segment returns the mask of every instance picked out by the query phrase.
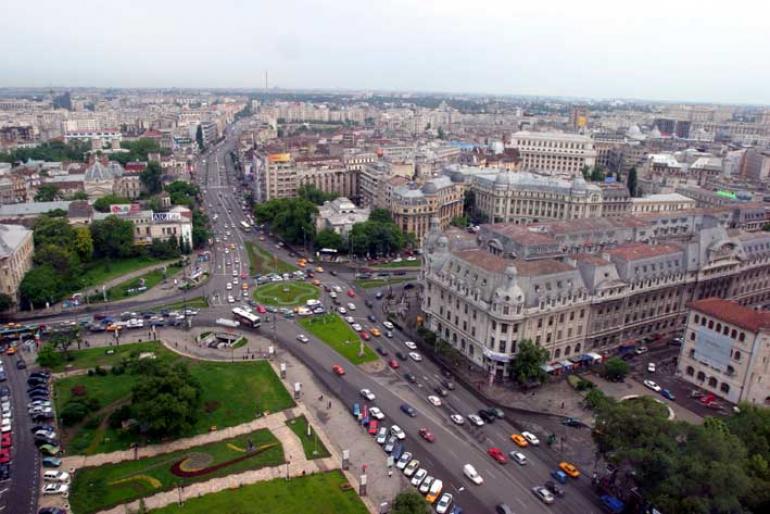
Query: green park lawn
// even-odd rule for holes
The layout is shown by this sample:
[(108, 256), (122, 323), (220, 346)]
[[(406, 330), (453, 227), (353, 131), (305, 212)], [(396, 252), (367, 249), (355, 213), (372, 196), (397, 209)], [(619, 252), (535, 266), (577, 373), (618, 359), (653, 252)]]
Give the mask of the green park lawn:
[(319, 289), (311, 284), (303, 282), (276, 282), (262, 285), (257, 287), (254, 291), (253, 298), (259, 303), (282, 307), (289, 307), (305, 305), (306, 301), (312, 299), (317, 299), (319, 295)]
[(213, 513), (246, 514), (257, 512), (264, 514), (294, 514), (301, 513), (324, 514), (365, 514), (369, 511), (358, 497), (354, 489), (349, 488), (346, 480), (339, 470), (289, 479), (276, 479), (239, 488), (206, 495), (188, 500), (181, 507), (175, 504), (153, 511), (154, 514), (209, 514)]
[[(189, 360), (159, 346), (154, 351), (158, 359), (180, 360), (189, 364), (191, 374), (199, 380), (203, 393), (203, 411), (194, 427), (183, 437), (207, 432), (213, 427), (220, 429), (245, 423), (264, 413), (281, 411), (294, 405), (293, 400), (268, 363), (264, 361), (216, 362)], [(91, 415), (84, 423), (63, 431), (65, 445), (69, 454), (93, 454), (128, 449), (134, 443), (152, 443), (157, 441), (142, 438), (135, 433), (111, 428), (105, 421), (113, 410), (130, 399), (131, 391), (141, 376), (127, 374), (115, 375), (109, 373), (104, 376), (73, 376), (56, 380), (54, 385), (57, 413), (73, 397), (72, 388), (78, 385), (85, 386), (86, 393), (85, 397), (97, 399), (102, 410)], [(116, 361), (93, 354), (94, 348), (82, 352), (91, 352), (82, 357), (76, 357), (75, 362), (107, 365)], [(147, 342), (121, 346), (146, 349)]]
[(283, 273), (296, 271), (298, 268), (293, 265), (275, 257), (269, 252), (254, 242), (246, 241), (245, 244), (249, 260), (251, 275), (259, 274), (278, 273), (283, 274)]
[(421, 265), (421, 261), (422, 260), (418, 259), (413, 261), (404, 260), (401, 262), (391, 262), (375, 265), (371, 267), (378, 269), (401, 268), (419, 268)]
[(314, 428), (311, 425), (311, 435), (308, 437), (308, 422), (305, 416), (302, 415), (298, 417), (287, 421), (287, 424), (290, 428), (299, 438), (302, 444), (305, 456), (309, 460), (329, 457), (330, 453), (326, 448), (321, 440), (317, 438)]
[[(116, 301), (140, 294), (141, 292), (128, 293), (128, 290), (140, 287), (144, 280), (144, 285), (148, 290), (156, 286), (166, 278), (170, 279), (175, 275), (181, 271), (184, 267), (173, 265), (169, 265), (166, 270), (165, 277), (162, 269), (157, 269), (138, 277), (123, 282), (107, 290), (107, 297), (108, 301)], [(103, 295), (94, 295), (91, 300), (99, 301), (103, 300)]]
[[(213, 443), (142, 459), (79, 469), (75, 475), (69, 498), (73, 513), (89, 514), (177, 487), (222, 476), (265, 467), (280, 465), (285, 461), (282, 445), (268, 429), (262, 429), (251, 433)], [(248, 452), (249, 440), (253, 444), (254, 452)], [(219, 465), (223, 467), (210, 469)]]
[(146, 256), (141, 256), (117, 260), (103, 259), (92, 263), (88, 265), (81, 276), (81, 280), (84, 288), (93, 287), (123, 275), (134, 272), (140, 269), (162, 263), (162, 261)]
[(361, 338), (345, 321), (335, 314), (326, 314), (326, 315), (310, 317), (299, 319), (299, 324), (309, 332), (326, 343), (351, 362), (356, 365), (377, 360), (376, 354), (364, 343), (363, 348), (363, 355), (358, 355), (361, 347)]
[(127, 344), (117, 346), (105, 347), (94, 347), (70, 352), (70, 359), (59, 365), (50, 367), (51, 371), (56, 372), (60, 372), (66, 369), (85, 369), (116, 364), (133, 352), (153, 352), (159, 358), (166, 358), (175, 355), (156, 341), (147, 341), (147, 342)]
[(150, 307), (155, 311), (164, 310), (179, 310), (185, 308), (207, 308), (209, 305), (207, 300), (204, 296), (199, 296), (172, 303), (155, 306)]
[(412, 277), (392, 277), (388, 280), (384, 279), (358, 279), (354, 281), (355, 285), (362, 288), (366, 289), (382, 287), (385, 287), (389, 285), (394, 285), (405, 282), (417, 280)]

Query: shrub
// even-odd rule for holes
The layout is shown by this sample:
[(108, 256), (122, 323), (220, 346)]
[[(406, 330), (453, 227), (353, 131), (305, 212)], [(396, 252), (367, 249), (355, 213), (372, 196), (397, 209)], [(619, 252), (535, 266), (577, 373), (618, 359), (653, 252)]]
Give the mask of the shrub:
[(98, 376), (106, 376), (108, 372), (104, 369), (99, 366), (96, 366), (94, 369), (94, 374)]
[(108, 420), (109, 426), (113, 429), (120, 429), (123, 422), (131, 418), (132, 413), (130, 405), (123, 405), (117, 409), (110, 415)]
[(91, 412), (97, 411), (101, 408), (101, 404), (99, 400), (96, 398), (86, 398), (83, 403)]
[(101, 416), (95, 415), (97, 416), (93, 416), (86, 421), (84, 425), (84, 428), (88, 429), (93, 430), (98, 428), (102, 420)]
[(81, 384), (77, 384), (71, 388), (71, 392), (73, 396), (78, 397), (83, 397), (87, 395), (87, 390), (85, 385)]
[(578, 382), (577, 385), (577, 390), (580, 391), (584, 391), (586, 390), (593, 389), (597, 386), (594, 383), (588, 380), (581, 377)]
[(122, 364), (118, 364), (120, 365), (116, 365), (111, 368), (111, 373), (114, 375), (122, 375), (124, 374), (126, 370), (124, 365)]
[(71, 426), (83, 420), (88, 413), (89, 412), (88, 407), (81, 402), (77, 401), (70, 401), (65, 405), (60, 414), (62, 422), (65, 426)]

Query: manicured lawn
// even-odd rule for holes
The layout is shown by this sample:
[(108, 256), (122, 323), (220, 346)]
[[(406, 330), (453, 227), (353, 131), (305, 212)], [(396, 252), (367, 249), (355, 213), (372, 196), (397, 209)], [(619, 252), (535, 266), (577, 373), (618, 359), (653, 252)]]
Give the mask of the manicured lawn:
[(133, 272), (142, 268), (159, 264), (163, 262), (149, 257), (134, 257), (120, 260), (114, 260), (104, 259), (90, 264), (85, 270), (81, 277), (81, 282), (84, 288), (92, 287), (126, 274)]
[(271, 253), (255, 243), (247, 240), (245, 244), (249, 260), (251, 275), (260, 274), (277, 273), (284, 274), (282, 273), (297, 271), (297, 267), (280, 259), (276, 258)]
[(251, 514), (255, 512), (266, 514), (364, 514), (368, 512), (365, 506), (353, 489), (342, 490), (348, 483), (339, 470), (289, 479), (278, 479), (211, 494), (188, 500), (181, 507), (174, 504), (152, 512), (156, 514), (207, 514), (218, 513), (239, 514)]
[(367, 345), (363, 343), (363, 355), (358, 354), (362, 344), (360, 337), (345, 321), (335, 314), (327, 314), (327, 315), (298, 319), (299, 324), (309, 332), (329, 345), (355, 365), (376, 360), (377, 356)]
[[(141, 276), (121, 283), (107, 290), (107, 295), (108, 301), (116, 301), (140, 294), (145, 291), (136, 291), (130, 294), (128, 289), (135, 289), (143, 285), (149, 290), (157, 285), (164, 280), (164, 273), (162, 269), (157, 269)], [(175, 275), (183, 269), (181, 266), (169, 265), (165, 274), (165, 278), (171, 279)], [(104, 298), (100, 295), (94, 295), (91, 300), (100, 301)]]
[(381, 268), (385, 269), (390, 268), (411, 268), (413, 267), (418, 268), (422, 265), (420, 259), (412, 261), (404, 260), (401, 262), (392, 262), (381, 264), (374, 265), (373, 268)]
[[(189, 360), (160, 347), (156, 352), (157, 358), (164, 359), (180, 360), (188, 363), (192, 375), (198, 379), (202, 386), (204, 410), (192, 430), (183, 436), (188, 436), (207, 432), (213, 427), (220, 429), (247, 422), (264, 413), (283, 410), (294, 405), (290, 395), (266, 361), (212, 362)], [(97, 399), (104, 410), (104, 418), (122, 402), (129, 401), (132, 388), (143, 377), (129, 374), (115, 375), (109, 373), (105, 376), (75, 376), (57, 380), (55, 386), (57, 413), (72, 396), (72, 388), (77, 385), (85, 385), (86, 397)], [(93, 454), (128, 449), (135, 441), (141, 444), (158, 442), (144, 439), (134, 433), (112, 428), (106, 425), (97, 428), (96, 424), (87, 423), (72, 433), (65, 432), (65, 441), (69, 441), (67, 449), (69, 454)], [(98, 357), (89, 353), (79, 362), (95, 361)], [(147, 343), (133, 345), (122, 345), (126, 347), (140, 347)], [(96, 349), (83, 350), (90, 353)]]
[(329, 457), (330, 454), (323, 444), (321, 440), (316, 437), (315, 430), (311, 425), (311, 435), (308, 437), (308, 422), (304, 415), (298, 417), (287, 421), (287, 424), (291, 429), (301, 440), (306, 459), (313, 459)]
[(242, 336), (243, 337), (241, 337), (235, 341), (232, 347), (234, 349), (236, 349), (246, 345), (248, 343), (248, 339), (247, 338)]
[(381, 287), (385, 287), (389, 285), (393, 285), (409, 281), (415, 281), (417, 278), (409, 277), (392, 277), (388, 280), (384, 279), (358, 279), (354, 281), (355, 285), (365, 289)]
[(185, 301), (182, 301), (166, 304), (156, 306), (152, 306), (151, 309), (157, 311), (165, 309), (166, 310), (177, 310), (185, 308), (207, 308), (209, 305), (207, 299), (204, 297), (200, 296), (198, 297), (189, 298)]
[[(119, 362), (125, 357), (129, 356), (133, 352), (154, 352), (157, 357), (173, 356), (173, 353), (166, 349), (157, 341), (147, 341), (149, 342), (136, 343), (107, 347), (96, 347), (69, 352), (72, 359), (58, 366), (49, 368), (54, 372), (58, 372), (68, 369), (84, 369), (115, 364)], [(108, 355), (108, 351), (114, 352)]]
[(305, 305), (306, 301), (312, 299), (317, 299), (319, 294), (319, 289), (311, 284), (300, 282), (276, 282), (262, 285), (257, 287), (254, 291), (253, 298), (259, 303), (284, 307)]
[[(282, 464), (284, 460), (283, 447), (269, 430), (263, 429), (252, 433), (218, 442), (138, 460), (81, 469), (76, 472), (69, 498), (73, 512), (80, 514), (92, 513), (176, 487), (221, 476)], [(250, 440), (255, 450), (248, 451)]]

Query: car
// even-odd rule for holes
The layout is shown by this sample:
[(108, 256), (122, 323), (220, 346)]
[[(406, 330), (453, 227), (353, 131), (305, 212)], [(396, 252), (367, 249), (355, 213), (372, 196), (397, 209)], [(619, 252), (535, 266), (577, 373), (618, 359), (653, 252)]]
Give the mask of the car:
[(361, 332), (363, 329), (363, 328), (360, 324), (356, 323), (351, 324), (351, 328), (357, 332)]
[(483, 482), (483, 479), (477, 471), (474, 466), (470, 464), (466, 464), (463, 468), (463, 474), (475, 484), (480, 486)]
[(455, 424), (459, 425), (463, 425), (464, 423), (464, 419), (462, 415), (454, 413), (456, 414), (450, 414), (450, 418)]
[(455, 390), (456, 387), (454, 383), (450, 380), (445, 379), (440, 382), (443, 387), (450, 391)]
[(11, 477), (11, 471), (10, 464), (0, 464), (0, 481), (5, 481), (10, 479)]
[(345, 374), (345, 370), (342, 366), (338, 364), (334, 364), (332, 367), (332, 371), (338, 376), (342, 376)]
[(14, 355), (16, 352), (16, 348), (13, 346), (9, 346), (6, 350), (6, 355)]
[(511, 437), (512, 440), (517, 446), (522, 447), (527, 447), (529, 444), (526, 438), (521, 434), (512, 434)]
[(343, 315), (343, 316), (347, 314), (347, 309), (344, 308), (346, 307), (341, 306), (337, 308), (339, 314)]
[(371, 335), (377, 337), (381, 336), (381, 333), (379, 329), (375, 327), (376, 328), (371, 328), (370, 331)]
[(383, 326), (385, 326), (385, 328), (389, 330), (393, 330), (394, 328), (394, 324), (389, 321), (383, 321)]
[(386, 427), (382, 426), (380, 426), (377, 434), (375, 440), (379, 445), (384, 445), (386, 442), (388, 438), (388, 431)]
[(347, 306), (348, 310), (353, 311), (357, 310), (355, 304), (351, 302), (352, 303), (348, 303)]
[(526, 465), (527, 461), (527, 460), (526, 456), (522, 453), (516, 450), (513, 450), (509, 452), (509, 454), (510, 458), (515, 462), (520, 465)]
[(425, 468), (419, 468), (414, 474), (409, 482), (415, 487), (419, 487), (422, 482), (426, 477), (428, 472)]
[(416, 417), (417, 413), (415, 408), (410, 405), (406, 403), (400, 405), (400, 407), (401, 411), (411, 417)]
[(674, 401), (675, 400), (675, 396), (670, 390), (666, 388), (661, 390), (661, 395), (665, 398), (669, 400)]
[(367, 431), (369, 435), (374, 436), (378, 433), (379, 425), (379, 421), (376, 419), (370, 419), (368, 423)]
[(453, 501), (453, 494), (446, 492), (441, 495), (436, 505), (436, 510), (437, 514), (446, 514)]
[(49, 431), (41, 430), (34, 433), (35, 438), (36, 437), (43, 437), (51, 439), (56, 439), (57, 435), (55, 431)]
[(435, 442), (435, 436), (429, 429), (425, 428), (420, 428), (418, 432), (419, 435), (425, 440), (432, 443)]
[(381, 346), (378, 346), (376, 349), (377, 353), (381, 355), (381, 356), (385, 356), (389, 355), (389, 354), (388, 350)]
[(366, 307), (371, 308), (373, 308), (373, 303), (369, 300), (367, 298), (364, 302)]
[(637, 355), (641, 355), (648, 352), (648, 348), (645, 346), (638, 346), (634, 351)]
[(403, 361), (406, 361), (407, 359), (407, 355), (404, 353), (399, 351), (395, 353), (395, 354), (397, 358)]
[(378, 291), (375, 296), (376, 299), (378, 300), (382, 299), (384, 295), (383, 294), (382, 292)]
[(570, 417), (566, 418), (566, 419), (562, 420), (562, 425), (575, 428), (581, 428), (585, 425), (582, 422), (574, 418)]
[(495, 514), (513, 514), (513, 512), (511, 508), (506, 504), (502, 503), (495, 506)]
[(478, 416), (486, 423), (492, 423), (497, 419), (495, 415), (491, 413), (486, 409), (480, 409), (478, 412)]
[(297, 340), (303, 343), (307, 343), (309, 342), (309, 338), (303, 334), (300, 334), (297, 336)]
[(564, 484), (568, 481), (568, 477), (567, 474), (560, 470), (554, 470), (550, 473), (551, 477), (552, 477), (560, 483)]
[(69, 490), (69, 485), (61, 483), (46, 483), (41, 491), (45, 495), (57, 495), (67, 493)]
[(377, 321), (376, 317), (372, 314), (369, 314), (367, 317), (368, 320), (373, 323), (376, 323)]
[(468, 414), (467, 418), (471, 424), (476, 426), (479, 427), (484, 426), (484, 422), (478, 415), (474, 414)]
[(423, 480), (419, 487), (419, 492), (423, 494), (427, 494), (430, 489), (431, 486), (435, 479), (435, 478), (429, 475), (428, 474)]
[(412, 460), (412, 453), (407, 451), (402, 454), (399, 458), (396, 463), (396, 467), (401, 470), (404, 470), (409, 462)]
[(656, 369), (656, 365), (654, 362), (650, 362), (647, 366), (647, 371), (650, 373), (655, 373)]
[(423, 359), (421, 355), (417, 352), (410, 352), (409, 355), (415, 362), (421, 362)]
[(427, 396), (428, 402), (437, 407), (441, 407), (442, 403), (441, 399), (438, 396), (432, 395)]
[(652, 390), (652, 391), (659, 392), (661, 391), (661, 387), (653, 381), (648, 379), (644, 379), (643, 383), (646, 387)]
[(385, 337), (388, 338), (392, 339), (394, 336), (393, 331), (387, 330), (385, 333)]
[(420, 465), (420, 461), (417, 459), (412, 459), (407, 465), (404, 469), (403, 472), (406, 477), (410, 477), (416, 472)]
[(267, 309), (262, 305), (257, 305), (256, 308), (257, 312), (261, 314), (263, 314), (267, 313)]
[(403, 440), (406, 436), (404, 431), (397, 425), (393, 425), (390, 429), (391, 434), (399, 440)]
[(369, 341), (371, 338), (368, 332), (364, 331), (360, 331), (362, 332), (359, 332), (360, 337), (365, 341)]
[(492, 447), (487, 450), (488, 455), (501, 464), (507, 464), (508, 460), (504, 452), (500, 448), (496, 447)]
[(43, 476), (44, 481), (62, 482), (68, 482), (70, 479), (70, 474), (64, 471), (47, 470), (49, 471), (44, 471)]
[(20, 359), (16, 361), (16, 368), (21, 370), (22, 369), (26, 369), (27, 367), (27, 365), (25, 361), (21, 359)]
[(61, 508), (55, 507), (44, 507), (44, 508), (39, 509), (37, 514), (67, 514), (67, 511)]
[(356, 323), (355, 322), (354, 318), (350, 316), (346, 316), (345, 318), (344, 316), (344, 320), (348, 323), (352, 325)]
[(552, 504), (554, 501), (554, 497), (550, 491), (546, 487), (542, 486), (536, 486), (531, 489), (534, 495), (544, 503), (548, 505)]
[(576, 466), (566, 461), (562, 461), (559, 465), (560, 469), (569, 476), (573, 478), (578, 478), (581, 474)]
[(57, 457), (48, 456), (42, 458), (42, 463), (43, 467), (56, 468), (60, 467), (62, 463), (62, 459)]
[(417, 344), (411, 341), (406, 341), (405, 340), (404, 345), (411, 350), (416, 350), (417, 348)]
[(561, 488), (556, 482), (548, 480), (550, 481), (546, 481), (544, 485), (546, 489), (555, 495), (561, 497), (565, 496), (565, 492), (563, 488)]
[(355, 293), (352, 289), (348, 289), (346, 292), (347, 296), (351, 297), (349, 298), (354, 298), (356, 296)]
[(388, 362), (389, 367), (393, 369), (397, 369), (401, 366), (400, 365), (398, 361), (394, 359), (390, 359)]
[(434, 388), (434, 392), (441, 397), (447, 397), (448, 395), (448, 391), (438, 386)]
[(12, 447), (13, 440), (12, 437), (12, 432), (7, 432), (2, 434), (0, 438), (0, 448), (8, 448)]
[(376, 397), (372, 391), (368, 389), (361, 389), (360, 391), (360, 395), (364, 398), (370, 401), (375, 401)]
[(404, 378), (411, 383), (413, 383), (413, 384), (417, 382), (417, 379), (415, 375), (409, 372), (408, 372), (404, 374)]
[(527, 431), (523, 431), (525, 432), (522, 432), (522, 436), (527, 440), (529, 444), (536, 446), (538, 446), (540, 443), (539, 439), (532, 433)]
[(377, 420), (381, 420), (385, 418), (385, 416), (381, 409), (375, 406), (368, 408), (368, 410), (369, 416)]

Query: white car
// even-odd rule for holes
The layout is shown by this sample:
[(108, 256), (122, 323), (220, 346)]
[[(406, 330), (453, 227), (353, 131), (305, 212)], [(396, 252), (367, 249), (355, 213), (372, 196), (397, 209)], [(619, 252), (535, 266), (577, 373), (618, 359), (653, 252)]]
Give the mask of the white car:
[(410, 483), (415, 487), (419, 487), (422, 482), (427, 476), (427, 470), (424, 468), (419, 468), (412, 477)]
[(345, 321), (350, 324), (355, 324), (355, 321), (353, 317), (352, 316), (348, 316), (344, 318)]
[(393, 425), (390, 429), (392, 435), (396, 437), (397, 439), (401, 440), (405, 439), (405, 432), (397, 425)]
[(67, 493), (69, 489), (69, 485), (61, 483), (46, 483), (43, 488), (42, 493), (45, 495), (55, 495)]
[(522, 432), (522, 436), (527, 440), (529, 444), (531, 444), (537, 447), (540, 443), (539, 439), (532, 433), (527, 431), (523, 431), (525, 432)]
[(297, 336), (297, 340), (303, 343), (307, 343), (309, 342), (309, 338), (303, 334), (300, 334)]
[(407, 477), (411, 477), (419, 468), (420, 462), (418, 459), (412, 459), (407, 465), (404, 469), (403, 471), (405, 476)]
[(417, 352), (410, 352), (409, 355), (415, 362), (421, 362), (422, 360), (422, 356)]
[(451, 413), (450, 418), (455, 424), (459, 425), (463, 425), (464, 423), (464, 419), (462, 415), (458, 414), (452, 414)]
[(423, 494), (427, 494), (429, 491), (431, 485), (435, 479), (435, 478), (431, 476), (426, 476), (423, 480), (419, 487), (419, 492)]
[(344, 315), (348, 314), (347, 313), (347, 309), (346, 311), (345, 307), (340, 306), (338, 309), (339, 314)]
[(448, 511), (453, 501), (453, 497), (452, 494), (447, 492), (442, 494), (436, 505), (436, 510), (437, 514), (446, 514)]
[(235, 301), (234, 297), (232, 295), (228, 295), (227, 301), (229, 302), (227, 303), (234, 303)]
[(463, 472), (465, 476), (471, 480), (474, 484), (481, 485), (483, 482), (483, 478), (479, 474), (473, 465), (467, 463), (463, 468)]
[(363, 329), (361, 325), (357, 323), (354, 323), (350, 326), (357, 332), (361, 332)]
[(645, 379), (643, 383), (648, 388), (656, 392), (660, 392), (661, 391), (661, 387), (653, 381), (648, 379)]
[(355, 304), (351, 302), (347, 304), (347, 308), (351, 311), (355, 311), (356, 309), (356, 308)]
[(415, 350), (417, 349), (417, 345), (414, 342), (410, 341), (405, 341), (404, 343), (406, 347), (410, 349), (411, 350)]
[(533, 493), (545, 504), (552, 504), (554, 501), (554, 497), (552, 493), (546, 488), (542, 486), (537, 486), (532, 488)]
[(70, 478), (69, 472), (61, 471), (49, 470), (44, 472), (43, 478), (45, 481), (62, 482), (68, 482)]
[(404, 470), (409, 462), (412, 461), (412, 453), (407, 451), (403, 453), (396, 463), (396, 467), (401, 470)]
[(427, 398), (429, 402), (433, 405), (437, 407), (441, 407), (442, 403), (441, 399), (437, 396), (433, 395), (429, 395)]
[(467, 417), (470, 422), (474, 425), (478, 427), (484, 426), (484, 422), (478, 415), (474, 414), (469, 414)]
[(376, 440), (377, 444), (382, 445), (386, 443), (388, 436), (388, 432), (386, 427), (380, 427), (380, 428), (376, 437)]
[(226, 285), (226, 290), (232, 290), (233, 286), (232, 283), (228, 282)]
[(383, 321), (383, 326), (385, 326), (388, 330), (392, 330), (394, 329), (394, 325), (391, 322), (387, 321)]
[(514, 450), (509, 453), (509, 455), (513, 461), (520, 465), (526, 465), (527, 461), (526, 456), (522, 453), (518, 451)]
[(376, 397), (372, 391), (368, 389), (361, 389), (360, 392), (361, 396), (366, 399), (370, 401), (375, 401)]
[(647, 371), (650, 373), (655, 373), (656, 369), (656, 364), (652, 362), (649, 362), (647, 366)]
[(370, 407), (368, 411), (370, 416), (378, 420), (381, 420), (385, 418), (385, 416), (381, 409), (375, 406), (371, 407)]

